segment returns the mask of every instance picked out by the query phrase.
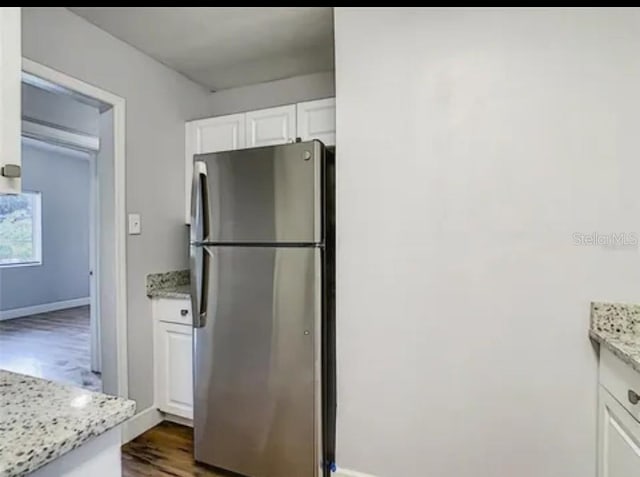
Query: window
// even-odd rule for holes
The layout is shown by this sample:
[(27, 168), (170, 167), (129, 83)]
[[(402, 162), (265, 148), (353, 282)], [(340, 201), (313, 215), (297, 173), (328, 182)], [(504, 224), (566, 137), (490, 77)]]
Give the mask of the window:
[(18, 195), (0, 195), (0, 266), (9, 267), (7, 266), (37, 265), (41, 264), (41, 194), (34, 192), (25, 192)]

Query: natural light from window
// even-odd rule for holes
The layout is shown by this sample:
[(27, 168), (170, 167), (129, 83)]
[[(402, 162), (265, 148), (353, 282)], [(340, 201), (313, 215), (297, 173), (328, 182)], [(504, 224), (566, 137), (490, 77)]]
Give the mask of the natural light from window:
[(0, 267), (35, 265), (41, 264), (42, 253), (41, 248), (41, 194), (37, 192), (24, 192), (18, 195), (0, 195)]

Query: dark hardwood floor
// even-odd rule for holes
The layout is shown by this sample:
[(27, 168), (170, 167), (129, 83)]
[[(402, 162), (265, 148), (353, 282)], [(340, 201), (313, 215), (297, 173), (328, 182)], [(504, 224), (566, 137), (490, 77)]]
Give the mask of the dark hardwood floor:
[(60, 382), (64, 382), (96, 391), (102, 390), (100, 375), (90, 372), (90, 343), (89, 306), (84, 306), (8, 320), (0, 321), (0, 368), (15, 372)]
[(193, 432), (191, 428), (171, 423), (165, 421), (122, 447), (122, 477), (227, 477), (231, 474), (222, 473), (196, 464), (193, 459)]

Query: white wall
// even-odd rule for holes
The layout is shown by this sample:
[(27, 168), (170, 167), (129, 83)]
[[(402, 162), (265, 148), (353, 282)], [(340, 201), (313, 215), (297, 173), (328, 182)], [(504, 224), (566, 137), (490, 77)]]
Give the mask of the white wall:
[(305, 101), (335, 96), (335, 80), (333, 72), (322, 72), (269, 82), (219, 91), (212, 94), (208, 101), (207, 116), (216, 116), (266, 108)]
[(184, 224), (184, 121), (204, 115), (210, 94), (199, 86), (63, 8), (23, 8), (23, 56), (124, 97), (126, 101), (126, 151), (127, 211), (140, 213), (142, 217), (142, 235), (127, 237), (127, 275), (129, 354), (129, 396), (136, 400), (139, 412), (152, 404), (153, 375), (152, 350), (153, 345), (150, 303), (145, 293), (145, 278), (147, 273), (185, 268), (187, 264), (187, 228)]
[(341, 9), (336, 10), (337, 173), (338, 463), (343, 467), (387, 477), (591, 477), (595, 476), (596, 356), (587, 336), (590, 300), (640, 301), (640, 256), (637, 251), (574, 246), (572, 232), (640, 232), (638, 129), (640, 121), (640, 10), (563, 10)]
[(0, 307), (2, 311), (89, 297), (89, 220), (90, 168), (87, 154), (51, 146), (31, 140), (22, 140), (23, 191), (41, 192), (42, 260), (42, 265), (0, 268)]

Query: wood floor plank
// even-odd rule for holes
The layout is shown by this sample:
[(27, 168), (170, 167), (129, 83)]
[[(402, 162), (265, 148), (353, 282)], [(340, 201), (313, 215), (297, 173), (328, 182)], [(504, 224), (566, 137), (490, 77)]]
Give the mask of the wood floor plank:
[(89, 306), (81, 306), (18, 318), (0, 321), (0, 368), (19, 373), (71, 384), (95, 391), (101, 391), (101, 376), (90, 371), (90, 337)]
[(127, 444), (122, 448), (122, 477), (227, 477), (234, 475), (209, 468), (195, 463), (193, 456), (193, 438), (192, 429), (187, 427), (165, 421)]

